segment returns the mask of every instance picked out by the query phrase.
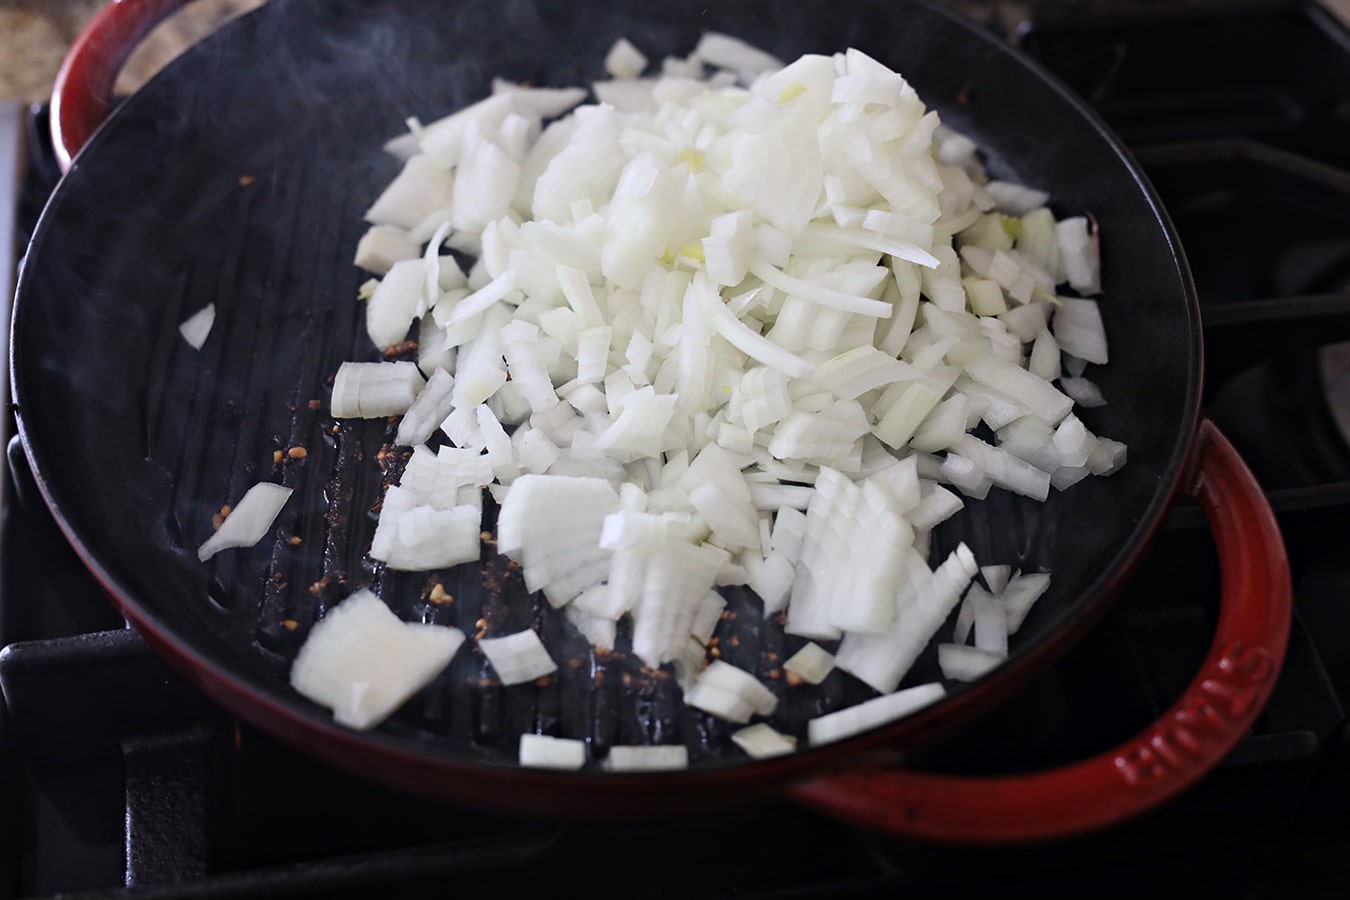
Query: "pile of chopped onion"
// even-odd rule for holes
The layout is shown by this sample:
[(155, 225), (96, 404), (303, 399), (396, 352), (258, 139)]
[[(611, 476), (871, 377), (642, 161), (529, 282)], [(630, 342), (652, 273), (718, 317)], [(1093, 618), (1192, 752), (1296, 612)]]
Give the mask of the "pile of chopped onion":
[[(1095, 232), (1084, 215), (1056, 221), (1041, 190), (988, 179), (971, 141), (945, 128), (901, 76), (859, 51), (805, 56), (787, 66), (731, 37), (709, 34), (687, 60), (665, 60), (660, 76), (642, 79), (647, 57), (621, 40), (604, 60), (611, 79), (586, 90), (527, 88), (499, 81), (490, 97), (389, 144), (405, 166), (369, 211), (356, 262), (382, 278), (363, 289), (370, 337), (379, 349), (415, 337), (419, 362), (346, 363), (336, 375), (332, 413), (339, 417), (404, 416), (397, 440), (417, 447), (401, 483), (385, 498), (371, 555), (395, 568), (431, 569), (476, 560), (485, 485), (499, 504), (497, 547), (596, 646), (613, 647), (618, 620), (631, 618), (632, 650), (650, 668), (672, 665), (690, 706), (746, 727), (733, 738), (752, 757), (791, 752), (797, 741), (768, 727), (777, 699), (756, 674), (708, 659), (707, 646), (724, 605), (717, 587), (747, 584), (763, 601), (766, 615), (786, 610), (786, 632), (812, 640), (784, 665), (791, 679), (819, 684), (835, 667), (873, 687), (880, 697), (811, 721), (809, 743), (829, 742), (911, 712), (944, 695), (936, 682), (895, 693), (919, 655), (959, 607), (957, 632), (939, 654), (947, 678), (971, 680), (996, 665), (1049, 576), (986, 566), (984, 574), (965, 545), (929, 566), (931, 529), (995, 487), (1041, 500), (1089, 475), (1107, 475), (1124, 464), (1125, 446), (1090, 433), (1072, 409), (1103, 400), (1085, 367), (1106, 362)], [(557, 668), (535, 633), (478, 641), (504, 684), (528, 681)], [(609, 769), (683, 766), (684, 747), (612, 748)], [(524, 736), (522, 763), (575, 768), (585, 759), (577, 746)], [(426, 447), (439, 428), (449, 445)]]

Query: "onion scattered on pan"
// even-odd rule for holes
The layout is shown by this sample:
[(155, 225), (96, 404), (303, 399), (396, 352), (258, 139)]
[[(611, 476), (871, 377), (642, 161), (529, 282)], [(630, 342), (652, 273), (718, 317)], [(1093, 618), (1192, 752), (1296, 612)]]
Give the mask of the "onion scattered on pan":
[[(476, 559), (470, 533), (480, 520), (484, 485), (499, 506), (496, 547), (594, 645), (612, 649), (622, 620), (631, 620), (632, 652), (651, 668), (672, 667), (688, 705), (747, 727), (733, 738), (752, 757), (791, 751), (795, 740), (768, 727), (779, 699), (756, 674), (709, 658), (724, 585), (749, 585), (768, 614), (786, 612), (786, 631), (811, 642), (785, 664), (797, 680), (818, 684), (837, 667), (881, 696), (810, 721), (809, 744), (834, 741), (925, 707), (946, 693), (939, 682), (899, 690), (915, 661), (960, 607), (954, 639), (939, 651), (946, 678), (969, 681), (998, 663), (1050, 575), (1012, 573), (1006, 560), (985, 560), (985, 588), (966, 593), (980, 566), (964, 544), (931, 568), (930, 531), (971, 501), (1005, 489), (1037, 500), (1124, 464), (1125, 446), (1091, 434), (1073, 414), (1076, 398), (1103, 401), (1084, 371), (1108, 359), (1099, 307), (1098, 235), (1085, 214), (1057, 222), (1041, 189), (988, 179), (972, 142), (944, 127), (901, 76), (857, 50), (783, 63), (737, 39), (708, 33), (688, 59), (664, 61), (659, 77), (641, 78), (647, 59), (625, 40), (612, 47), (592, 105), (581, 90), (533, 89), (498, 81), (491, 97), (389, 143), (405, 166), (370, 209), (356, 262), (382, 278), (364, 291), (369, 336), (379, 349), (417, 337), (418, 363), (344, 363), (333, 389), (333, 416), (404, 416), (397, 438), (416, 448), (400, 485), (388, 490), (371, 555), (396, 568), (433, 568)], [(534, 630), (477, 641), (504, 684), (524, 683), (556, 668)], [(685, 747), (613, 747), (604, 765), (613, 770), (684, 767)], [(583, 765), (584, 750), (525, 734), (519, 756), (525, 765)]]
[(199, 547), (198, 554), (199, 560), (205, 562), (221, 550), (254, 545), (267, 533), (275, 519), (291, 495), (293, 490), (280, 485), (262, 482), (250, 488), (224, 519), (214, 534)]
[(367, 729), (378, 723), (443, 670), (464, 641), (464, 634), (456, 628), (402, 622), (381, 600), (368, 590), (359, 590), (330, 611), (315, 625), (291, 668), (291, 685), (300, 693), (332, 709), (336, 721), (356, 729)]
[(181, 334), (186, 342), (195, 349), (201, 349), (205, 342), (213, 326), (216, 312), (214, 304), (210, 303), (182, 322), (179, 327)]

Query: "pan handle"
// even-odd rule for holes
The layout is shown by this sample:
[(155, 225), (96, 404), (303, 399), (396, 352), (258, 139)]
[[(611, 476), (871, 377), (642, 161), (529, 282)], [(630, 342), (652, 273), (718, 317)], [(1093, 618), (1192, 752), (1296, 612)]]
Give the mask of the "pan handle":
[(112, 0), (90, 22), (80, 34), (67, 53), (54, 83), (50, 117), (52, 139), (58, 165), (63, 173), (70, 168), (71, 161), (108, 115), (115, 82), (122, 67), (141, 40), (158, 24), (189, 0)]
[(1276, 519), (1257, 482), (1231, 444), (1208, 419), (1200, 424), (1192, 467), (1183, 488), (1201, 504), (1216, 538), (1223, 585), (1221, 607), (1214, 641), (1201, 669), (1177, 703), (1139, 735), (1100, 755), (1055, 770), (993, 777), (954, 776), (883, 767), (858, 769), (824, 776), (792, 788), (793, 799), (828, 815), (892, 836), (965, 844), (1012, 844), (1060, 838), (1112, 825), (1161, 804), (1196, 782), (1225, 756), (1252, 725), (1271, 693), (1285, 655), (1292, 612), (1292, 592), (1287, 557)]

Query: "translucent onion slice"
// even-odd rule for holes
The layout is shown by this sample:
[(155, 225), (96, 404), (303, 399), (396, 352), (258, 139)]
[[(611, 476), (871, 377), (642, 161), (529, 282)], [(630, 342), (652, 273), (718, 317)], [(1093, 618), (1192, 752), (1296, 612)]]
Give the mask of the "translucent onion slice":
[(186, 342), (195, 349), (201, 349), (205, 342), (211, 330), (215, 320), (215, 307), (214, 303), (209, 303), (180, 324), (179, 329), (181, 334)]
[(514, 634), (498, 638), (483, 638), (478, 641), (479, 646), (492, 665), (503, 685), (508, 686), (532, 681), (557, 671), (557, 666), (536, 632), (529, 628)]
[(760, 759), (784, 755), (794, 752), (797, 745), (796, 737), (781, 734), (766, 723), (757, 723), (732, 733), (731, 740), (751, 758)]
[(587, 756), (585, 741), (528, 733), (521, 735), (518, 754), (520, 765), (530, 767), (569, 770), (577, 770), (584, 766)]
[(820, 684), (834, 668), (835, 662), (834, 656), (814, 642), (809, 642), (784, 662), (783, 668), (810, 684)]
[(359, 730), (369, 729), (383, 720), (443, 670), (466, 638), (457, 628), (402, 622), (373, 592), (360, 590), (329, 611), (311, 630), (292, 667), (289, 681), (300, 694), (333, 710), (335, 721)]
[(205, 562), (221, 550), (255, 545), (265, 535), (292, 493), (292, 489), (272, 483), (262, 482), (251, 487), (233, 508), (217, 530), (198, 550), (199, 561)]
[(968, 682), (976, 680), (1006, 660), (1006, 656), (977, 648), (958, 644), (938, 644), (938, 662), (944, 677), (956, 681)]
[(808, 721), (808, 739), (811, 746), (818, 746), (846, 738), (907, 716), (935, 702), (945, 696), (946, 690), (940, 683), (932, 682), (876, 698)]
[(604, 766), (611, 771), (656, 771), (688, 768), (688, 751), (684, 745), (661, 745), (659, 746), (613, 746), (610, 750)]

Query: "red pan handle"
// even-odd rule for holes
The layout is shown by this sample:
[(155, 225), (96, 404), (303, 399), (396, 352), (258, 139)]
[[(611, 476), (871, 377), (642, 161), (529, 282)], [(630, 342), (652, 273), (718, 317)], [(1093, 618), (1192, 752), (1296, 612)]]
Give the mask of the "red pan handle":
[(115, 82), (119, 72), (139, 42), (159, 23), (185, 4), (189, 0), (112, 0), (85, 27), (67, 53), (54, 83), (50, 117), (52, 138), (57, 162), (63, 173), (70, 168), (71, 161), (107, 116)]
[(1065, 837), (1114, 824), (1155, 807), (1186, 789), (1214, 767), (1249, 729), (1269, 697), (1285, 656), (1292, 611), (1292, 592), (1287, 556), (1275, 517), (1252, 473), (1212, 422), (1203, 421), (1198, 432), (1193, 468), (1183, 488), (1201, 504), (1216, 536), (1223, 585), (1221, 609), (1213, 644), (1201, 670), (1176, 704), (1139, 735), (1097, 756), (1051, 771), (992, 777), (961, 777), (882, 767), (831, 774), (793, 788), (793, 798), (819, 811), (866, 828), (901, 837), (970, 844), (1010, 844)]

